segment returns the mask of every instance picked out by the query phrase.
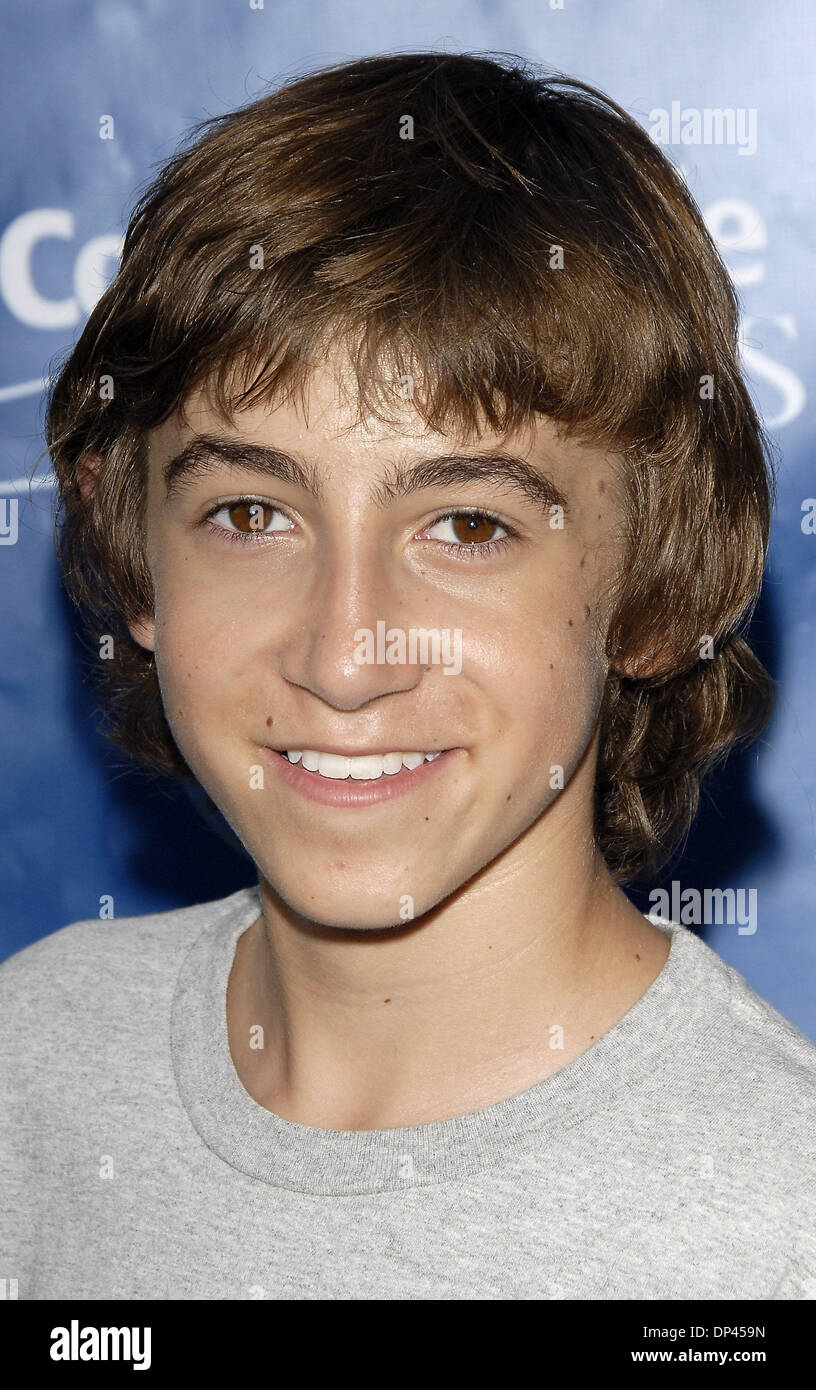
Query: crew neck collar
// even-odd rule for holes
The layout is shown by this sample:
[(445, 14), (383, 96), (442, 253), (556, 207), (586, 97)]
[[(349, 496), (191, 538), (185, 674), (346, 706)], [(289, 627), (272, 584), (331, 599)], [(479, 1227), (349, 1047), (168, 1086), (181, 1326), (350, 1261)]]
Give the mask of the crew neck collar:
[(238, 939), (262, 912), (259, 886), (241, 890), (213, 904), (214, 917), (197, 937), (180, 966), (174, 994), (171, 1023), (171, 1052), (178, 1091), (192, 1123), (206, 1145), (233, 1168), (270, 1185), (305, 1193), (351, 1195), (425, 1186), (465, 1177), (544, 1149), (558, 1134), (601, 1105), (610, 1108), (655, 1074), (658, 1058), (676, 1052), (698, 1013), (700, 990), (693, 985), (703, 943), (686, 928), (648, 916), (671, 939), (670, 952), (658, 977), (620, 1020), (577, 1058), (526, 1090), (476, 1111), (426, 1124), (380, 1130), (330, 1130), (290, 1122), (259, 1105), (243, 1087), (230, 1055), (225, 994)]

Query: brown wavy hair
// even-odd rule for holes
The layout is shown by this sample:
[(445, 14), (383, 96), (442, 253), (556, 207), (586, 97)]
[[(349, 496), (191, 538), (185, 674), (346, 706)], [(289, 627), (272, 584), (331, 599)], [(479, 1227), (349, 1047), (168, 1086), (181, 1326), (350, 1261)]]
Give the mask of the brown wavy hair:
[[(774, 485), (770, 450), (737, 363), (739, 307), (726, 270), (684, 181), (640, 125), (601, 91), (513, 56), (421, 52), (363, 58), (295, 78), (242, 109), (199, 123), (138, 200), (127, 230), (120, 267), (52, 384), (45, 434), (58, 484), (57, 545), (66, 587), (94, 641), (113, 636), (113, 658), (93, 660), (108, 737), (138, 763), (164, 774), (192, 778), (166, 723), (153, 659), (131, 638), (126, 622), (153, 609), (145, 550), (146, 432), (162, 422), (202, 383), (226, 416), (258, 400), (292, 399), (330, 344), (345, 344), (356, 372), (359, 413), (388, 421), (395, 380), (415, 379), (414, 405), (429, 427), (478, 434), (480, 414), (496, 432), (513, 431), (543, 414), (576, 440), (615, 450), (627, 481), (628, 555), (618, 582), (607, 651), (611, 663), (645, 652), (642, 679), (610, 669), (602, 710), (596, 793), (596, 840), (619, 883), (655, 872), (678, 846), (696, 813), (702, 775), (739, 740), (756, 738), (771, 715), (772, 681), (741, 635), (761, 589)], [(97, 483), (91, 495), (83, 484), (84, 468), (94, 454)]]

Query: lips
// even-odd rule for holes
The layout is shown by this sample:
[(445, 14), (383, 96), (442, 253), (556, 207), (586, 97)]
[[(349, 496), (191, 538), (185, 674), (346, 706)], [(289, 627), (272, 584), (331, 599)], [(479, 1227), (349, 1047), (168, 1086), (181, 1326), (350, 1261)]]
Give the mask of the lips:
[(413, 771), (424, 763), (432, 761), (440, 756), (440, 752), (411, 752), (392, 751), (355, 754), (324, 750), (302, 749), (276, 750), (292, 764), (300, 764), (306, 771), (331, 780), (374, 781), (399, 774), (405, 769)]
[[(348, 775), (341, 776), (312, 771), (303, 766), (304, 758), (291, 762), (285, 752), (265, 745), (262, 751), (276, 773), (276, 780), (308, 800), (327, 806), (346, 808), (371, 806), (415, 793), (442, 774), (444, 768), (461, 755), (462, 750), (450, 749), (439, 751), (428, 761), (423, 753), (413, 755), (420, 761), (413, 768), (403, 764), (395, 773), (382, 772), (377, 777), (364, 777)], [(365, 772), (369, 757), (382, 765), (387, 754), (356, 755)], [(327, 753), (326, 758), (347, 758), (347, 754)], [(321, 759), (324, 755), (315, 750), (315, 756)]]

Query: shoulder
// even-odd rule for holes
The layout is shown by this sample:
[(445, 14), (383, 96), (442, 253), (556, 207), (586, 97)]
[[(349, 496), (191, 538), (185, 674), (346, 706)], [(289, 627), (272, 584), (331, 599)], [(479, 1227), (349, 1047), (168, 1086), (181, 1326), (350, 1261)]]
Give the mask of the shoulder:
[[(789, 1213), (798, 1209), (802, 1222), (813, 1209), (811, 1196), (816, 1174), (816, 1045), (751, 986), (742, 974), (686, 927), (677, 927), (675, 975), (678, 1002), (675, 1046), (664, 1068), (672, 1083), (662, 1105), (676, 1139), (710, 1167), (718, 1170), (727, 1186), (753, 1191), (756, 1200)], [(816, 1239), (816, 1216), (805, 1221)]]
[(0, 963), (0, 1060), (24, 1062), (68, 1046), (75, 1053), (86, 1045), (98, 1053), (103, 1033), (114, 1026), (121, 1032), (144, 1028), (171, 997), (181, 962), (202, 931), (220, 922), (233, 922), (252, 890), (245, 889), (222, 899), (168, 911), (109, 920), (90, 919), (73, 922), (32, 943)]
[(799, 1097), (803, 1102), (816, 1103), (816, 1044), (754, 989), (742, 974), (699, 937), (685, 927), (676, 927), (689, 972), (700, 988), (700, 1044), (702, 1053), (711, 1057), (711, 1069), (725, 1067), (724, 1077), (752, 1091), (771, 1088), (781, 1104), (786, 1097)]
[(803, 1288), (816, 1289), (816, 1074), (816, 1045), (751, 986), (743, 975), (687, 926), (655, 921), (673, 936), (669, 959), (652, 987), (653, 1005), (644, 1012), (648, 1027), (637, 1032), (644, 1058), (639, 1083), (624, 1095), (614, 1131), (622, 1162), (632, 1165), (642, 1192), (635, 1202), (651, 1211), (656, 1228), (680, 1232), (701, 1261), (728, 1256), (741, 1272), (765, 1266), (772, 1297), (804, 1297)]

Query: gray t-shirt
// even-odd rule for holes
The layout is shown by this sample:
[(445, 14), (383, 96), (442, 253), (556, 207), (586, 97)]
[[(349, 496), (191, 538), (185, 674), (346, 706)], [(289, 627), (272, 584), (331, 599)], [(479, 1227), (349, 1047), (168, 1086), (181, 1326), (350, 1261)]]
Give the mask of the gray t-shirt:
[(672, 940), (670, 955), (656, 981), (617, 1024), (576, 1059), (531, 1088), (478, 1111), (418, 1126), (376, 1131), (331, 1131), (290, 1122), (262, 1108), (244, 1091), (229, 1054), (224, 994), (237, 940), (261, 910), (254, 887), (192, 908), (119, 920), (74, 922), (0, 964), (0, 1279), (15, 1279), (19, 1299), (735, 1299), (816, 1297), (816, 1047), (689, 929), (663, 923)]

